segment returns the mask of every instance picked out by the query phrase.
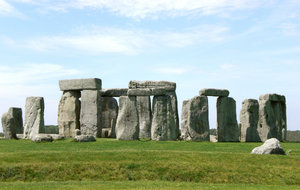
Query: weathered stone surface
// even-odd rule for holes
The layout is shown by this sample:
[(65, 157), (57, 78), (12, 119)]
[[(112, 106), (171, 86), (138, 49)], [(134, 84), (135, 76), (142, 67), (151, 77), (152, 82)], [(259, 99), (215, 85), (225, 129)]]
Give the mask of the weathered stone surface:
[(217, 137), (216, 135), (210, 135), (210, 142), (215, 142), (213, 143), (218, 142)]
[(104, 97), (114, 97), (127, 96), (127, 94), (128, 88), (113, 88), (109, 89), (103, 89), (99, 92), (101, 92), (101, 96)]
[[(102, 113), (101, 113), (102, 131), (102, 133), (104, 128), (110, 129), (109, 132), (108, 136), (104, 136), (107, 138), (114, 138), (116, 137), (115, 133), (115, 129), (118, 113), (118, 104), (116, 99), (111, 97), (102, 97), (101, 100)], [(103, 134), (102, 137), (104, 137)]]
[(176, 140), (177, 138), (177, 131), (175, 122), (174, 111), (172, 104), (172, 101), (170, 96), (154, 96), (153, 101), (153, 110), (152, 108), (153, 114), (151, 130), (151, 139), (154, 140), (160, 141), (167, 140)]
[(217, 100), (217, 124), (218, 142), (235, 142), (239, 141), (239, 130), (236, 117), (236, 103), (234, 99), (230, 97), (219, 97)]
[(270, 138), (276, 138), (280, 141), (286, 140), (286, 132), (287, 128), (286, 117), (286, 108), (285, 97), (280, 95), (274, 94), (268, 94), (260, 96), (259, 103), (259, 113), (258, 132), (260, 137), (262, 141), (265, 141)]
[(119, 140), (137, 140), (139, 136), (139, 119), (138, 112), (136, 104), (136, 97), (134, 96), (121, 96), (119, 99), (119, 109), (117, 121), (116, 126), (116, 138)]
[(78, 79), (64, 80), (60, 80), (59, 82), (59, 86), (61, 91), (79, 90), (101, 90), (102, 84), (102, 83), (101, 79), (95, 78), (89, 78), (87, 79)]
[(257, 129), (259, 114), (259, 104), (257, 100), (253, 99), (245, 99), (242, 104), (242, 108), (240, 114), (240, 141), (243, 142), (257, 142), (261, 141), (258, 133)]
[(150, 139), (151, 137), (151, 115), (152, 117), (151, 108), (151, 101), (149, 96), (137, 96), (137, 107), (139, 118), (139, 138), (145, 138)]
[(176, 89), (176, 83), (167, 81), (136, 81), (134, 80), (129, 82), (129, 89), (146, 88), (164, 88), (168, 91), (175, 91)]
[(44, 101), (43, 97), (27, 97), (26, 100), (25, 109), (25, 113), (24, 132), (24, 138), (28, 138), (30, 139), (40, 133), (44, 133)]
[(80, 136), (75, 136), (74, 139), (75, 142), (92, 142), (96, 141), (95, 137), (92, 135), (78, 135)]
[(75, 129), (75, 136), (77, 136), (81, 135), (81, 133), (80, 129)]
[(52, 136), (51, 136), (47, 134), (38, 134), (34, 135), (31, 139), (31, 141), (36, 142), (52, 142), (53, 140)]
[(111, 128), (102, 128), (101, 138), (110, 138), (111, 136)]
[(225, 97), (229, 96), (229, 91), (226, 89), (219, 89), (208, 88), (204, 89), (201, 89), (199, 92), (200, 97), (201, 95), (208, 96), (218, 96)]
[(173, 112), (175, 124), (175, 133), (177, 138), (181, 137), (180, 136), (179, 121), (178, 106), (177, 96), (175, 92), (170, 92), (168, 95), (170, 96), (172, 105)]
[(24, 134), (16, 134), (17, 139), (23, 139), (24, 138)]
[(161, 95), (165, 95), (169, 92), (164, 88), (138, 88), (136, 89), (129, 89), (127, 93), (128, 96), (150, 96)]
[(59, 104), (58, 111), (58, 120), (59, 134), (64, 136), (68, 138), (69, 137), (74, 137), (75, 135), (75, 129), (79, 129), (80, 127), (80, 113), (81, 103), (79, 99), (81, 95), (79, 91), (64, 91)]
[(96, 90), (83, 90), (81, 93), (81, 100), (80, 121), (80, 126), (81, 134), (84, 135), (92, 135), (96, 137), (101, 137), (102, 128), (101, 123), (101, 98), (100, 91)]
[(2, 127), (4, 135), (5, 138), (8, 139), (13, 139), (11, 138), (17, 139), (17, 138), (16, 134), (21, 133), (23, 133), (23, 125), (22, 112), (21, 108), (9, 108), (8, 112), (3, 114), (2, 117)]
[(267, 140), (266, 140), (264, 144), (258, 147), (257, 147), (252, 150), (251, 154), (279, 154), (284, 155), (285, 153), (283, 149), (280, 144), (280, 140), (279, 142), (276, 138), (272, 138)]
[(62, 135), (56, 134), (47, 134), (52, 137), (53, 140), (61, 140), (66, 138)]
[(210, 139), (209, 125), (208, 114), (208, 98), (205, 96), (196, 96), (190, 100), (186, 101), (183, 102), (182, 111), (181, 121), (182, 137), (184, 140), (203, 141), (209, 141)]

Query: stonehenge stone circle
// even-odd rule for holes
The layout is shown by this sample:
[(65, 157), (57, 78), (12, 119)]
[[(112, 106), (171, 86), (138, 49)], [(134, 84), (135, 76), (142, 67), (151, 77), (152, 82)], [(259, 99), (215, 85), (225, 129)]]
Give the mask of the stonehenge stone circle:
[(39, 134), (40, 133), (44, 133), (44, 101), (43, 97), (28, 97), (26, 98), (25, 111), (24, 132), (24, 138), (30, 139)]
[(134, 96), (121, 96), (119, 99), (119, 108), (117, 121), (116, 126), (116, 136), (117, 140), (138, 140), (139, 136), (139, 119), (138, 112), (136, 104), (136, 97)]
[(263, 142), (270, 138), (276, 138), (280, 141), (286, 140), (287, 125), (286, 120), (286, 106), (285, 97), (281, 95), (275, 94), (264, 94), (266, 95), (261, 95), (259, 98), (259, 113), (258, 132), (260, 137)]
[(169, 92), (166, 89), (162, 88), (149, 88), (141, 89), (143, 88), (138, 88), (136, 89), (129, 89), (127, 93), (128, 96), (152, 96), (161, 95), (165, 95)]
[(202, 96), (202, 95), (207, 96), (218, 96), (225, 97), (229, 96), (229, 91), (225, 89), (218, 89), (208, 88), (204, 88), (206, 89), (202, 89), (199, 91), (199, 95)]
[(59, 104), (58, 113), (58, 118), (59, 134), (64, 136), (67, 137), (74, 137), (75, 135), (75, 129), (80, 129), (80, 113), (81, 103), (79, 99), (81, 95), (80, 96), (80, 91), (64, 91)]
[(176, 83), (167, 81), (137, 81), (133, 80), (129, 82), (129, 89), (136, 89), (140, 88), (149, 89), (163, 88), (167, 90), (167, 91), (171, 91), (171, 92), (176, 90)]
[(240, 141), (243, 142), (258, 142), (261, 140), (260, 139), (257, 128), (258, 124), (259, 112), (259, 104), (257, 100), (253, 99), (245, 99), (242, 104), (242, 108), (240, 114)]
[(238, 142), (239, 140), (239, 131), (236, 116), (236, 103), (234, 99), (230, 97), (219, 97), (217, 100), (217, 124), (218, 142)]
[(34, 135), (31, 139), (31, 141), (36, 142), (52, 142), (54, 140), (51, 135), (45, 134), (36, 134), (38, 135)]
[(151, 137), (151, 120), (152, 116), (151, 109), (151, 103), (150, 96), (137, 96), (137, 107), (139, 118), (139, 138), (143, 138), (150, 139)]
[(283, 149), (280, 144), (280, 141), (275, 138), (271, 138), (271, 139), (266, 140), (264, 144), (260, 146), (253, 149), (251, 153), (252, 154), (278, 154), (285, 155), (285, 151)]
[(116, 138), (115, 132), (115, 128), (118, 114), (118, 104), (116, 99), (112, 97), (102, 97), (101, 100), (101, 113), (102, 131), (102, 137)]
[(101, 80), (96, 78), (91, 78), (87, 79), (78, 79), (64, 80), (60, 80), (59, 83), (60, 90), (63, 91), (75, 90), (79, 91), (84, 90), (101, 90), (102, 84)]
[(127, 94), (128, 88), (112, 88), (110, 89), (104, 89), (100, 90), (102, 98), (103, 97), (115, 97), (126, 96)]
[(8, 112), (3, 114), (1, 119), (2, 123), (2, 127), (4, 135), (4, 138), (9, 139), (17, 139), (17, 134), (23, 133), (23, 125), (22, 112), (21, 108), (16, 108), (10, 107), (12, 108), (9, 108)]
[(181, 137), (185, 140), (202, 141), (209, 141), (210, 139), (209, 127), (208, 112), (208, 98), (205, 96), (196, 96), (190, 100), (187, 100), (183, 102), (181, 120), (181, 129), (182, 133)]

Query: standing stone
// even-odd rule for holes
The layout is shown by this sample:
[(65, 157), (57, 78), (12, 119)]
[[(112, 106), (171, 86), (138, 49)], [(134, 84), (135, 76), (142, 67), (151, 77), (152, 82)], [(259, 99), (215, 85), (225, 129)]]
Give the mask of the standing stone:
[(3, 114), (2, 117), (2, 127), (4, 135), (4, 138), (9, 139), (17, 139), (17, 138), (16, 134), (23, 133), (23, 127), (22, 112), (21, 108), (9, 108), (8, 112)]
[(139, 138), (145, 138), (150, 139), (151, 137), (151, 115), (152, 117), (151, 110), (151, 105), (150, 96), (137, 96), (137, 108), (139, 116)]
[(119, 99), (119, 111), (116, 126), (116, 134), (117, 140), (137, 140), (139, 137), (139, 119), (138, 112), (136, 104), (136, 97), (134, 96), (121, 96)]
[(153, 101), (153, 116), (151, 130), (151, 139), (154, 140), (158, 141), (171, 140), (176, 140), (177, 138), (176, 130), (176, 126), (174, 114), (174, 110), (172, 104), (171, 97), (169, 96), (154, 96)]
[(259, 113), (259, 105), (257, 100), (253, 99), (245, 99), (242, 104), (242, 108), (240, 114), (240, 141), (243, 142), (259, 142), (260, 140), (258, 133), (257, 128)]
[(169, 95), (171, 99), (172, 106), (174, 119), (175, 123), (175, 131), (176, 137), (177, 139), (180, 135), (179, 122), (178, 105), (177, 96), (175, 92), (171, 92), (170, 94), (169, 92)]
[(32, 139), (34, 136), (39, 134), (40, 133), (44, 133), (44, 101), (43, 97), (28, 97), (26, 98), (25, 111), (25, 117), (24, 132), (24, 136), (22, 137)]
[(279, 140), (280, 141), (286, 140), (286, 132), (287, 128), (286, 119), (286, 104), (285, 97), (277, 94), (266, 94), (259, 97), (259, 113), (258, 132), (260, 137), (263, 142), (270, 138), (275, 138)]
[(239, 131), (236, 116), (236, 103), (234, 99), (230, 97), (219, 97), (217, 100), (217, 126), (218, 138), (218, 142), (235, 142), (239, 141)]
[(80, 121), (80, 126), (81, 134), (84, 135), (91, 135), (97, 137), (101, 137), (102, 128), (101, 123), (101, 98), (100, 91), (96, 90), (83, 90), (81, 93), (81, 100)]
[(115, 132), (116, 120), (117, 120), (118, 112), (118, 104), (116, 99), (111, 97), (102, 97), (101, 100), (101, 105), (102, 111), (101, 115), (102, 129), (102, 137), (116, 138)]
[(64, 91), (59, 104), (58, 111), (58, 120), (59, 134), (64, 136), (67, 137), (74, 137), (75, 135), (75, 129), (80, 129), (80, 124), (79, 120), (80, 118), (80, 106), (81, 108), (79, 97), (80, 99), (80, 91)]
[(208, 98), (205, 96), (196, 96), (190, 100), (186, 101), (183, 102), (182, 113), (182, 117), (181, 115), (182, 120), (181, 124), (182, 132), (182, 137), (184, 140), (203, 141), (209, 141), (210, 139), (209, 127), (208, 112)]

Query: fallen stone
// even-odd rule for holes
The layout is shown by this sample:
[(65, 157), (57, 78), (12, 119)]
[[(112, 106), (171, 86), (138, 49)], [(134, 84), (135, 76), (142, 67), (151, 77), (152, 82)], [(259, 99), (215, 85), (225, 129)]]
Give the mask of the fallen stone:
[(134, 81), (134, 80), (129, 82), (129, 89), (146, 88), (164, 88), (168, 90), (166, 91), (175, 91), (176, 89), (176, 83), (167, 81)]
[(216, 96), (225, 97), (229, 96), (229, 91), (226, 89), (221, 89), (205, 88), (207, 89), (202, 89), (199, 91), (199, 95), (202, 96), (202, 95), (205, 96)]
[[(110, 129), (109, 136), (105, 137), (108, 138), (114, 138), (116, 137), (115, 133), (115, 129), (118, 113), (118, 103), (116, 99), (111, 97), (102, 97), (101, 100), (102, 113), (101, 113), (102, 131), (103, 132), (104, 132), (104, 128)], [(103, 138), (103, 135), (102, 136)]]
[(216, 135), (210, 135), (210, 142), (214, 142), (212, 143), (218, 142), (217, 137)]
[(103, 89), (99, 92), (101, 92), (101, 96), (104, 97), (114, 97), (127, 96), (127, 93), (128, 89), (126, 88), (113, 88), (111, 89)]
[(253, 149), (251, 153), (252, 154), (278, 154), (285, 155), (285, 151), (283, 149), (280, 144), (280, 141), (275, 138), (271, 138), (271, 139), (266, 140), (264, 144), (260, 146)]
[(95, 137), (91, 135), (78, 135), (80, 136), (75, 136), (74, 139), (75, 142), (92, 142), (96, 141)]
[(3, 114), (2, 117), (2, 127), (5, 139), (17, 139), (17, 133), (23, 133), (23, 125), (22, 112), (21, 108), (9, 108), (8, 112)]
[(66, 138), (62, 135), (56, 134), (47, 134), (52, 137), (53, 140), (62, 140)]
[(151, 108), (151, 104), (150, 97), (148, 96), (137, 96), (137, 107), (139, 118), (139, 138), (150, 139), (151, 137), (151, 115), (152, 117)]
[(86, 79), (78, 79), (64, 80), (60, 80), (59, 82), (59, 86), (61, 91), (79, 90), (101, 90), (102, 84), (101, 79), (95, 78), (90, 78)]
[(31, 138), (31, 141), (36, 142), (52, 142), (53, 140), (52, 136), (45, 134), (38, 134), (34, 136)]

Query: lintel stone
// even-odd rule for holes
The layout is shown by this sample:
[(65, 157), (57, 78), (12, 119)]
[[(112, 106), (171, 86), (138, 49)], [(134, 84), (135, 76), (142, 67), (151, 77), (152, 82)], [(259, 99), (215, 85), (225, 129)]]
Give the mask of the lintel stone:
[(102, 83), (101, 79), (95, 78), (88, 78), (86, 79), (78, 79), (64, 80), (60, 80), (59, 82), (59, 86), (61, 91), (74, 90), (101, 90), (102, 84)]
[(127, 96), (127, 93), (128, 89), (126, 88), (111, 88), (109, 89), (103, 89), (99, 92), (101, 92), (101, 96), (104, 97), (114, 97)]
[(129, 89), (127, 93), (128, 96), (150, 96), (163, 95), (167, 95), (168, 93), (168, 89), (164, 88), (140, 88), (136, 89)]
[(258, 98), (261, 100), (268, 100), (278, 102), (285, 102), (285, 96), (277, 94), (265, 94), (263, 95), (262, 95)]
[(202, 95), (207, 96), (213, 96), (228, 97), (229, 95), (229, 91), (226, 89), (219, 89), (207, 88), (203, 88), (205, 89), (201, 89), (199, 92), (199, 95), (202, 96)]
[(137, 81), (133, 80), (129, 82), (129, 87), (130, 89), (143, 88), (164, 88), (169, 87), (169, 91), (175, 91), (176, 89), (176, 83), (167, 81)]

